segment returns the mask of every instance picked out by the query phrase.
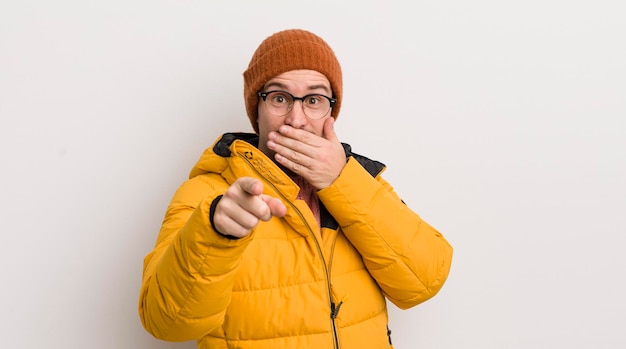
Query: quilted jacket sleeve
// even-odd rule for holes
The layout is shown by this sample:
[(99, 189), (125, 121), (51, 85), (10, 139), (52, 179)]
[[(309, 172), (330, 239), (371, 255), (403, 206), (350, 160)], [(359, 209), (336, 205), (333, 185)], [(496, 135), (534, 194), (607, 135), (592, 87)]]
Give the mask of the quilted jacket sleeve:
[(355, 159), (350, 158), (345, 168), (332, 185), (317, 192), (320, 198), (328, 210), (338, 222), (345, 235), (360, 253), (369, 272), (379, 285), (388, 299), (401, 309), (406, 309), (430, 299), (441, 289), (449, 273), (452, 256), (452, 247), (439, 232), (432, 227), (402, 202), (391, 186), (379, 175), (374, 179)]
[(139, 312), (142, 323), (146, 330), (157, 338), (169, 341), (185, 341), (199, 338), (222, 324), (226, 308), (229, 304), (234, 277), (243, 252), (250, 241), (250, 237), (235, 240), (226, 238), (213, 231), (209, 219), (209, 212), (212, 201), (227, 189), (218, 187), (221, 181), (211, 181), (210, 174), (192, 178), (183, 184), (176, 192), (168, 208), (154, 249), (144, 259), (143, 277), (139, 303)]

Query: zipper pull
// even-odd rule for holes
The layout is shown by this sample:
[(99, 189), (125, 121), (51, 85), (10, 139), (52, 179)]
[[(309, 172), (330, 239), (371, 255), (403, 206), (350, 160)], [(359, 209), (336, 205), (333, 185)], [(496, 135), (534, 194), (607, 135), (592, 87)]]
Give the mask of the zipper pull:
[(340, 308), (343, 303), (343, 301), (340, 301), (336, 306), (334, 302), (331, 302), (331, 319), (336, 319), (339, 312)]

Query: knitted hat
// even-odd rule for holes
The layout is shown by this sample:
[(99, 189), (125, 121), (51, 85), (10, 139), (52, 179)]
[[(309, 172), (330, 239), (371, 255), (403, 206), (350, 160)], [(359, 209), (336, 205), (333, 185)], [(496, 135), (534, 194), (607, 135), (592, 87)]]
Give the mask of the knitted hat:
[(330, 114), (336, 119), (340, 110), (342, 97), (342, 73), (340, 65), (332, 49), (323, 39), (312, 33), (301, 29), (291, 29), (275, 33), (264, 40), (259, 46), (253, 55), (247, 70), (243, 73), (244, 79), (244, 94), (246, 110), (254, 130), (258, 133), (258, 127), (257, 123), (259, 98), (257, 94), (269, 80), (281, 74), (292, 70), (307, 69), (322, 73), (330, 82), (333, 94), (337, 101)]

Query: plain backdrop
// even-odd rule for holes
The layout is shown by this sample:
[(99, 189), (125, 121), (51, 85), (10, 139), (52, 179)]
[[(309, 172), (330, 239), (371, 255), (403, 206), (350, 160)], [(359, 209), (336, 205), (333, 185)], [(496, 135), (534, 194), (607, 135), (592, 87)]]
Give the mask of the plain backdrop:
[(194, 342), (168, 343), (153, 339), (140, 325), (137, 308), (143, 257), (151, 250), (171, 196), (205, 148), (225, 131), (252, 131), (244, 111), (242, 74), (259, 42), (274, 32), (289, 28), (303, 28), (321, 35), (334, 49), (343, 66), (345, 97), (336, 132), (358, 152), (387, 164), (385, 175), (408, 204), (446, 236), (456, 250), (448, 282), (436, 297), (406, 312), (389, 307), (395, 348), (626, 348), (626, 290), (624, 278), (626, 271), (626, 6), (623, 1), (530, 0), (524, 1), (214, 1), (112, 0), (0, 1), (0, 9), (0, 348), (195, 348)]

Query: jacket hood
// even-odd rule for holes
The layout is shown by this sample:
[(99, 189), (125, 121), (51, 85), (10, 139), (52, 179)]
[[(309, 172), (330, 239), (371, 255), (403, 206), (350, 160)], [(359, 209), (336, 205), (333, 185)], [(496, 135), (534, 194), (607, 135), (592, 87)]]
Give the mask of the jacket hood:
[(201, 155), (199, 159), (192, 169), (189, 175), (189, 179), (207, 173), (222, 173), (228, 166), (228, 159), (231, 155), (230, 147), (235, 140), (241, 140), (251, 144), (256, 147), (258, 145), (259, 137), (253, 133), (225, 133), (215, 141), (213, 145), (205, 150)]

